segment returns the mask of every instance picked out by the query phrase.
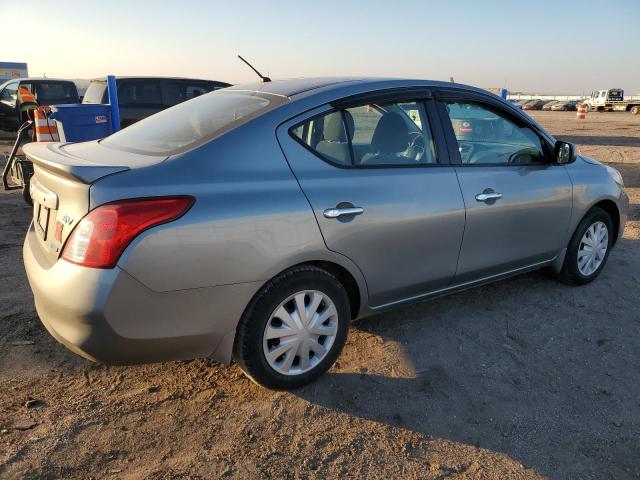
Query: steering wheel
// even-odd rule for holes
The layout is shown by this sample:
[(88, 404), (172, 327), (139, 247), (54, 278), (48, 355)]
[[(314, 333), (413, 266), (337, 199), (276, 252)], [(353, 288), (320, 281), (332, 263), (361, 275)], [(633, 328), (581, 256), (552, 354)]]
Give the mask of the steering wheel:
[(509, 164), (522, 164), (533, 163), (532, 158), (531, 152), (527, 149), (523, 149), (513, 153), (509, 157)]
[(469, 159), (472, 157), (474, 150), (474, 146), (472, 143), (468, 143), (463, 141), (458, 141), (459, 149), (460, 154), (462, 163), (469, 163)]
[(425, 151), (425, 142), (424, 135), (420, 132), (414, 132), (416, 131), (408, 133), (410, 138), (408, 148), (404, 151), (408, 154), (406, 156), (418, 162), (421, 160), (424, 155)]

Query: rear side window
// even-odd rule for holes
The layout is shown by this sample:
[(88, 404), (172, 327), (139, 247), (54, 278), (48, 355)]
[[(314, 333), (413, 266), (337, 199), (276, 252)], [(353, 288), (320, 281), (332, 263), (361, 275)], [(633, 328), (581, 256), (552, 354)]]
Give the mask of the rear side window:
[(36, 86), (36, 99), (39, 104), (49, 105), (50, 104), (55, 104), (78, 103), (78, 98), (77, 89), (74, 84), (67, 82), (38, 82)]
[(165, 105), (172, 106), (202, 95), (212, 90), (211, 86), (204, 82), (172, 81), (168, 81), (166, 84), (166, 90)]
[(118, 86), (118, 102), (120, 106), (127, 107), (162, 107), (162, 92), (160, 82), (151, 80), (134, 80), (124, 82)]
[(228, 131), (286, 102), (286, 98), (254, 92), (247, 92), (222, 89), (202, 95), (146, 118), (102, 140), (103, 145), (134, 152), (156, 155), (170, 155), (192, 148)]
[(369, 104), (335, 111), (315, 117), (302, 123), (291, 129), (291, 134), (301, 143), (320, 157), (339, 166), (363, 167), (378, 166), (416, 166), (437, 163), (436, 150), (424, 104), (421, 100), (409, 102)]

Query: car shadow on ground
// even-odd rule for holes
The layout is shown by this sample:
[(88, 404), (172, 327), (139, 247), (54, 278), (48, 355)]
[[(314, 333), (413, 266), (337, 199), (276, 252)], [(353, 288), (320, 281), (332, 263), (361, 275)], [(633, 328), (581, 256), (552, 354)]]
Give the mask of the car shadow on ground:
[[(556, 478), (584, 478), (595, 473), (598, 478), (628, 478), (631, 472), (640, 476), (636, 459), (640, 457), (640, 412), (638, 380), (639, 321), (637, 291), (640, 284), (637, 274), (640, 263), (637, 252), (639, 241), (623, 239), (610, 256), (610, 261), (600, 278), (586, 287), (573, 288), (558, 283), (544, 270), (446, 297), (427, 303), (417, 304), (356, 322), (340, 368), (332, 370), (316, 383), (295, 392), (309, 402), (347, 414), (502, 453), (543, 474)], [(355, 372), (341, 372), (348, 365), (361, 365)], [(385, 349), (396, 352), (385, 356)]]

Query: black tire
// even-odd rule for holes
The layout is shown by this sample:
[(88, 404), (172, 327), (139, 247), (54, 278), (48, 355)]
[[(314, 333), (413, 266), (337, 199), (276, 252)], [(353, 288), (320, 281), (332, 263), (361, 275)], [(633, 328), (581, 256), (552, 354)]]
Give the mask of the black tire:
[(631, 114), (635, 115), (639, 115), (640, 113), (640, 106), (633, 106), (630, 110)]
[[(346, 341), (351, 317), (349, 299), (346, 291), (337, 278), (325, 270), (309, 265), (303, 265), (284, 272), (268, 282), (256, 295), (244, 313), (238, 325), (234, 348), (234, 357), (246, 375), (256, 383), (266, 388), (280, 390), (300, 387), (313, 381), (329, 369), (337, 359)], [(263, 350), (263, 334), (272, 313), (286, 298), (303, 290), (317, 290), (328, 296), (336, 307), (338, 322), (336, 337), (325, 357), (309, 371), (296, 375), (285, 375), (274, 370), (268, 363)]]
[[(558, 276), (563, 283), (576, 286), (589, 283), (598, 277), (606, 264), (614, 239), (613, 223), (609, 214), (605, 211), (596, 207), (590, 210), (584, 217), (576, 229), (569, 243), (563, 266)], [(595, 271), (589, 275), (584, 275), (578, 267), (578, 253), (581, 241), (588, 228), (598, 221), (602, 222), (606, 226), (608, 235), (608, 243), (606, 252), (604, 258), (601, 263)]]

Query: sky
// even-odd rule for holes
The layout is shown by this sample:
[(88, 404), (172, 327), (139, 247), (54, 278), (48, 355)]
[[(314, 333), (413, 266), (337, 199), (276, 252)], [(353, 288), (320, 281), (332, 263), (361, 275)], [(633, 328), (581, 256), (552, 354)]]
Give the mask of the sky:
[(380, 76), (448, 80), (484, 87), (505, 87), (512, 91), (561, 94), (584, 93), (597, 89), (620, 87), (628, 94), (640, 93), (640, 0), (579, 1), (567, 0), (508, 1), (330, 0), (153, 1), (86, 0), (30, 1), (0, 0), (0, 12), (3, 40), (0, 44), (0, 61), (27, 62), (30, 75), (69, 78), (91, 78), (110, 74), (196, 77), (238, 83), (255, 82), (255, 74), (237, 59), (237, 53), (250, 60), (262, 73), (275, 78), (326, 76)]

